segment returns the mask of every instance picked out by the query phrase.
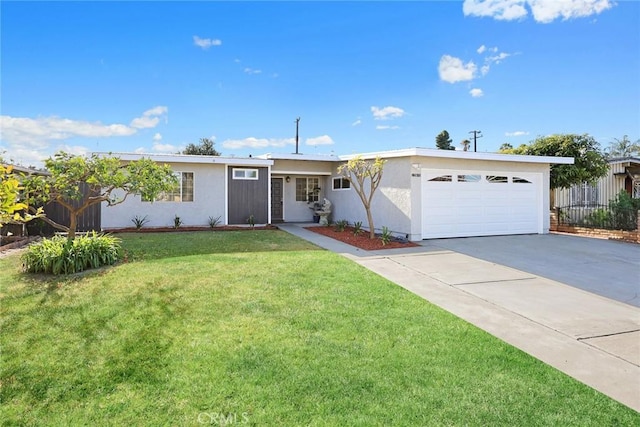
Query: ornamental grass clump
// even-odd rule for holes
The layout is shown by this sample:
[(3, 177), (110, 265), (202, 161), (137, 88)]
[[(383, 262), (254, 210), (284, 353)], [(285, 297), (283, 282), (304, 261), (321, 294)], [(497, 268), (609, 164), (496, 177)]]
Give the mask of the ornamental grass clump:
[(61, 236), (55, 236), (30, 246), (21, 258), (25, 272), (34, 273), (42, 273), (58, 275), (63, 274), (71, 274), (98, 267), (115, 264), (121, 257), (120, 239), (107, 235), (101, 235), (95, 232), (71, 239)]

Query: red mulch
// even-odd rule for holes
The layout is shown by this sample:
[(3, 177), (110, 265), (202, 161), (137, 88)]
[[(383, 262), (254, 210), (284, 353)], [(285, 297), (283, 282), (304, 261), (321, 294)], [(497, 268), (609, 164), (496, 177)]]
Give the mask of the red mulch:
[(312, 227), (306, 227), (307, 230), (332, 238), (367, 251), (387, 249), (405, 248), (418, 246), (417, 244), (410, 242), (403, 242), (392, 240), (384, 246), (378, 235), (375, 239), (370, 239), (368, 231), (361, 231), (358, 235), (354, 235), (352, 227), (346, 227), (344, 231), (336, 231), (335, 226), (316, 226)]
[(256, 226), (252, 228), (248, 226), (218, 226), (213, 228), (206, 226), (182, 226), (178, 228), (170, 227), (144, 227), (137, 229), (133, 227), (121, 228), (117, 228), (104, 230), (104, 232), (113, 233), (143, 233), (166, 232), (179, 232), (202, 231), (235, 231), (276, 229), (278, 228), (270, 224), (265, 226)]

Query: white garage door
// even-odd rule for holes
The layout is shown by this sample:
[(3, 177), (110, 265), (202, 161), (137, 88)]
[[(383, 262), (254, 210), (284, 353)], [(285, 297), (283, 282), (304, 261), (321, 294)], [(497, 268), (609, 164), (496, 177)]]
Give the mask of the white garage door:
[(422, 238), (460, 237), (494, 235), (538, 233), (542, 233), (542, 175), (535, 173), (480, 172), (476, 171), (422, 169)]

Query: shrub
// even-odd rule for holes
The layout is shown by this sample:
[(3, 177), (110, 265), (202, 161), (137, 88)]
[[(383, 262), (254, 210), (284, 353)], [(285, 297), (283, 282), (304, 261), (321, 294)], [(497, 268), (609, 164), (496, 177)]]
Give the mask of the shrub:
[(254, 215), (250, 215), (247, 220), (247, 222), (252, 230), (255, 226), (255, 220)]
[(360, 221), (358, 221), (354, 223), (353, 228), (353, 232), (354, 236), (355, 236), (359, 235), (362, 231), (362, 222)]
[(335, 226), (335, 231), (342, 232), (343, 232), (348, 225), (348, 221), (343, 219), (343, 220), (336, 221)]
[(57, 275), (62, 274), (71, 274), (93, 268), (97, 268), (106, 265), (113, 265), (120, 259), (121, 255), (120, 239), (107, 235), (101, 235), (95, 232), (84, 235), (71, 240), (62, 236), (56, 236), (31, 245), (21, 257), (24, 271), (31, 273), (44, 273)]
[(220, 225), (221, 221), (221, 216), (213, 217), (214, 216), (209, 216), (208, 221), (208, 223), (211, 228), (215, 228), (216, 226)]
[(380, 239), (383, 245), (387, 244), (391, 241), (392, 237), (392, 232), (385, 226), (382, 227), (382, 232), (380, 236)]
[(626, 191), (621, 190), (616, 197), (609, 202), (609, 207), (612, 218), (613, 227), (617, 229), (630, 230), (635, 230), (637, 227), (637, 211), (640, 210), (640, 199), (633, 199)]
[(143, 217), (138, 216), (140, 215), (136, 215), (135, 217), (131, 219), (137, 230), (141, 229), (147, 222), (149, 222), (148, 216), (146, 215)]
[(180, 217), (176, 214), (174, 218), (174, 228), (177, 229), (183, 224), (183, 222)]

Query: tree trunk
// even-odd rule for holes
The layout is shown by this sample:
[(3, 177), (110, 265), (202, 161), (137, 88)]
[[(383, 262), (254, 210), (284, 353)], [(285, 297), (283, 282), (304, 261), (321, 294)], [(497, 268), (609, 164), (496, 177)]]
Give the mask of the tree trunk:
[(366, 211), (367, 217), (368, 222), (370, 231), (370, 239), (374, 239), (375, 237), (375, 231), (372, 214), (371, 213), (370, 207), (366, 207)]
[(70, 212), (70, 221), (68, 233), (68, 238), (69, 240), (73, 240), (75, 238), (75, 234), (77, 225), (77, 216), (74, 212)]

